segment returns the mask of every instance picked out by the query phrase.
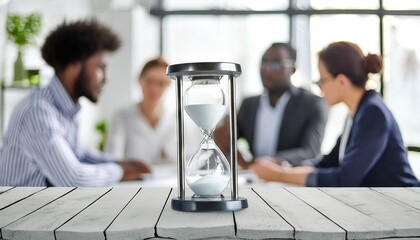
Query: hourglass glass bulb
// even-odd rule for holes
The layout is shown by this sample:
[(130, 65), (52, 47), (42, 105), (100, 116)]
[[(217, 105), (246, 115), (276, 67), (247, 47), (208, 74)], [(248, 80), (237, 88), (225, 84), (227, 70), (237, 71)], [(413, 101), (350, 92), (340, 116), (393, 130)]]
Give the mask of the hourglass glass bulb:
[(201, 76), (192, 78), (193, 81), (191, 86), (185, 91), (185, 110), (198, 127), (202, 130), (205, 135), (210, 135), (218, 123), (223, 117), (227, 108), (226, 106), (225, 95), (220, 85), (220, 77), (216, 76)]
[(214, 142), (210, 137), (206, 137), (201, 143), (199, 148), (191, 158), (187, 166), (186, 179), (188, 185), (195, 194), (201, 197), (207, 197), (220, 195), (229, 183), (230, 177), (230, 172), (229, 163)]

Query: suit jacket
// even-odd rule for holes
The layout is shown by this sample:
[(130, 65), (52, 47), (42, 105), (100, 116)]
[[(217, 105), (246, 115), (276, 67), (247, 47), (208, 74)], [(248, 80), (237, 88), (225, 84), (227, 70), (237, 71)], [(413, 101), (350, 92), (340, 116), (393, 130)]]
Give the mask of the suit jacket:
[(338, 156), (340, 141), (340, 137), (330, 154), (325, 156), (315, 165), (317, 168), (315, 176), (318, 187), (394, 187), (415, 186), (420, 184), (414, 175), (407, 158), (407, 152), (403, 142), (399, 128), (392, 114), (383, 102), (380, 95), (373, 91), (368, 91), (362, 98), (353, 119), (353, 124), (351, 128), (344, 155), (343, 160), (339, 163)]
[[(290, 97), (283, 114), (283, 118), (278, 135), (277, 156), (272, 156), (286, 160), (293, 165), (300, 165), (302, 160), (314, 158), (320, 156), (320, 149), (323, 137), (328, 114), (328, 109), (323, 99), (315, 95), (304, 89), (292, 87), (289, 89)], [(238, 138), (245, 138), (249, 143), (251, 152), (255, 155), (253, 151), (254, 149), (254, 137), (256, 117), (261, 95), (245, 99), (242, 104), (238, 113), (237, 118), (238, 125), (237, 130)]]

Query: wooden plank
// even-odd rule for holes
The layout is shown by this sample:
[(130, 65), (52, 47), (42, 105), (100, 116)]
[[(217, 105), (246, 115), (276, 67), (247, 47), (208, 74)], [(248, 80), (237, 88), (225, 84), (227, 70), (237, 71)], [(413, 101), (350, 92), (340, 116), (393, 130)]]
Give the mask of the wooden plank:
[(404, 238), (383, 238), (380, 240), (387, 240), (385, 239), (394, 240), (420, 240), (420, 238), (414, 237), (416, 238), (410, 237), (406, 237), (408, 238), (402, 237)]
[(334, 198), (316, 188), (285, 188), (290, 192), (320, 212), (329, 219), (334, 222), (346, 231), (348, 239), (366, 239), (387, 237), (394, 236), (394, 232), (393, 229), (362, 213)]
[[(11, 206), (0, 211), (0, 229), (9, 224), (25, 216), (42, 207), (58, 198), (72, 190), (74, 188), (47, 188), (46, 190), (40, 191), (21, 201)], [(1, 231), (0, 233), (0, 239), (2, 236)]]
[[(171, 207), (171, 200), (177, 196), (177, 189), (173, 189), (156, 227), (157, 235), (160, 237), (165, 237), (179, 239), (193, 239), (214, 237), (219, 238), (234, 237), (235, 233), (233, 216), (233, 212), (184, 212), (173, 210)], [(192, 196), (189, 192), (186, 196)]]
[(405, 188), (371, 188), (371, 189), (380, 193), (386, 196), (408, 205), (419, 210), (420, 210), (420, 192), (418, 193), (409, 189)]
[(0, 186), (0, 194), (12, 188), (13, 187), (4, 187)]
[(415, 192), (420, 193), (420, 187), (413, 187), (409, 188), (406, 189), (408, 189)]
[(105, 239), (105, 230), (122, 210), (130, 201), (139, 190), (139, 188), (113, 188), (112, 190), (75, 217), (55, 231), (56, 237), (59, 239), (87, 239), (91, 240), (96, 239)]
[(42, 187), (17, 187), (1, 194), (0, 195), (0, 210), (9, 206), (35, 193), (45, 188)]
[(367, 188), (346, 188), (338, 189), (340, 188), (328, 189), (326, 188), (322, 190), (328, 194), (367, 215), (373, 218), (395, 230), (395, 237), (420, 237), (420, 212), (411, 207), (390, 198), (384, 196), (377, 192)]
[(251, 189), (247, 188), (248, 189), (241, 189), (240, 196), (247, 198), (249, 208), (240, 211), (234, 212), (237, 232), (236, 235), (239, 238), (253, 239), (284, 238), (293, 238), (294, 234), (294, 228), (288, 223)]
[(75, 190), (51, 203), (37, 211), (24, 217), (13, 223), (3, 228), (2, 232), (5, 239), (14, 239), (49, 240), (47, 239), (55, 240), (54, 231), (56, 229), (72, 218), (107, 192), (111, 188), (77, 188)]
[[(313, 208), (283, 188), (277, 187), (259, 187), (253, 189), (275, 210), (290, 224), (294, 227), (295, 231), (294, 238), (299, 239), (345, 239), (346, 235), (345, 231)], [(306, 187), (301, 189), (307, 189)]]
[(120, 239), (124, 239), (128, 240), (133, 239), (141, 239), (150, 238), (155, 236), (155, 226), (162, 211), (171, 189), (169, 188), (142, 188), (139, 192), (124, 209), (105, 232), (107, 240)]

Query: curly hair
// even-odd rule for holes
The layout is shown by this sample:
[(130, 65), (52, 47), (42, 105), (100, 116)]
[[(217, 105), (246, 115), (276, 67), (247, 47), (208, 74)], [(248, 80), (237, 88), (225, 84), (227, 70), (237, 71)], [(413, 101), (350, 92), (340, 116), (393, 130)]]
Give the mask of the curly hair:
[(90, 20), (81, 20), (70, 23), (65, 22), (60, 25), (48, 35), (41, 49), (43, 59), (58, 73), (65, 69), (65, 67), (72, 63), (79, 61), (83, 61), (98, 52), (104, 50), (111, 52), (116, 50), (120, 47), (121, 43), (119, 38), (111, 29), (95, 20), (94, 18)]

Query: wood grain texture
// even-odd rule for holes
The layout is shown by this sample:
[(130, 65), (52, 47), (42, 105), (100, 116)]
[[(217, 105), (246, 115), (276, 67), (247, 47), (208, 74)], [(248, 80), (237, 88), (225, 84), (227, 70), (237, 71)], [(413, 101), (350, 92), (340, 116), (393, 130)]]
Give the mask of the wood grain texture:
[(20, 188), (15, 188), (1, 194), (0, 195), (0, 210), (21, 200), (45, 188), (41, 187), (18, 187)]
[(382, 223), (391, 229), (395, 229), (395, 237), (420, 237), (420, 211), (417, 210), (398, 201), (394, 200), (368, 188), (336, 188), (332, 189), (324, 188), (323, 191), (352, 207), (364, 214)]
[(166, 200), (171, 190), (170, 188), (142, 188), (139, 192), (124, 209), (105, 232), (107, 240), (113, 240), (126, 239), (124, 240), (150, 238), (155, 236), (155, 230), (154, 228), (165, 205)]
[(411, 188), (407, 188), (410, 190), (415, 192), (420, 193), (420, 187), (413, 187)]
[(113, 188), (103, 196), (75, 217), (66, 223), (55, 231), (56, 238), (64, 240), (79, 239), (93, 240), (100, 239), (105, 239), (105, 231), (106, 229), (130, 201), (139, 190), (139, 188)]
[[(259, 187), (253, 189), (296, 230), (294, 236), (297, 239), (345, 239), (346, 235), (345, 231), (323, 215), (291, 193), (283, 188), (277, 187)], [(306, 187), (301, 189), (307, 189)]]
[(234, 212), (237, 231), (236, 236), (240, 238), (253, 239), (283, 238), (293, 238), (294, 230), (292, 226), (288, 223), (275, 211), (265, 202), (250, 188), (240, 189), (239, 196), (247, 198), (249, 207), (243, 210)]
[[(233, 212), (184, 212), (173, 210), (171, 207), (171, 199), (177, 197), (177, 189), (173, 189), (159, 221), (156, 227), (157, 235), (160, 237), (166, 237), (178, 239), (193, 239), (208, 238), (212, 237), (219, 238), (234, 237), (235, 235), (233, 215)], [(191, 197), (191, 192), (186, 195)]]
[[(0, 229), (9, 224), (23, 217), (44, 206), (65, 194), (74, 189), (72, 188), (48, 188), (38, 192), (16, 203), (11, 206), (0, 211)], [(1, 232), (0, 235), (1, 238)]]
[(13, 187), (1, 187), (0, 185), (0, 194), (12, 188)]
[(360, 212), (331, 196), (316, 188), (288, 188), (286, 189), (311, 206), (345, 230), (346, 230), (348, 239), (363, 239), (389, 237), (394, 236), (394, 231), (380, 222)]
[(408, 237), (404, 238), (405, 237), (401, 238), (384, 238), (380, 240), (387, 240), (385, 239), (392, 240), (420, 240), (420, 238), (414, 237)]
[(77, 189), (51, 203), (35, 212), (24, 217), (2, 229), (3, 238), (8, 239), (55, 240), (54, 230), (56, 229), (72, 218), (107, 192), (111, 188), (77, 188)]
[(416, 210), (420, 210), (420, 192), (411, 191), (410, 189), (406, 188), (372, 188), (372, 190), (376, 191), (382, 194), (398, 201), (412, 207), (418, 209)]
[[(171, 209), (171, 201), (177, 194), (176, 189), (164, 188), (107, 188), (34, 188), (16, 187), (0, 194), (0, 203), (3, 207), (0, 211), (0, 240), (31, 239), (111, 239), (162, 239), (166, 238), (185, 239), (330, 239), (364, 239), (420, 240), (420, 188), (289, 188), (261, 186), (253, 189), (240, 189), (239, 196), (248, 198), (249, 208), (241, 211), (233, 212), (181, 212)], [(191, 192), (187, 190), (187, 196), (191, 196)]]

